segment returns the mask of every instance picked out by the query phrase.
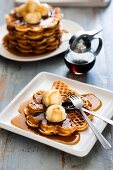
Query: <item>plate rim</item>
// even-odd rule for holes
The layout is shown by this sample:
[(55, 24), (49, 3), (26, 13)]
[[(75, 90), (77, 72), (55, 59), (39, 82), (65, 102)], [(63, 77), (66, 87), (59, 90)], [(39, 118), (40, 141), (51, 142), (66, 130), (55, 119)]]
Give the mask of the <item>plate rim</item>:
[[(59, 48), (55, 50), (55, 51), (51, 52), (50, 51), (50, 55), (48, 52), (47, 57), (45, 53), (44, 55), (41, 59), (41, 56), (39, 56), (39, 59), (37, 55), (35, 58), (21, 57), (21, 56), (18, 58), (17, 59), (15, 54), (15, 58), (7, 56), (6, 57), (7, 54), (4, 55), (4, 54), (0, 52), (1, 57), (14, 61), (21, 62), (30, 62), (39, 61), (51, 58), (52, 57), (53, 57), (62, 53), (65, 51), (66, 51), (66, 49), (64, 50), (60, 50), (60, 47), (62, 44), (63, 46), (63, 42), (59, 47)], [(69, 22), (76, 25), (76, 27), (80, 28), (80, 30), (84, 30), (82, 26), (76, 22), (68, 19), (63, 19), (61, 20), (61, 24), (64, 22)], [(0, 41), (0, 48), (3, 48), (5, 50), (9, 53), (11, 53), (5, 49)], [(3, 26), (3, 28), (6, 27), (6, 24), (2, 24), (1, 26), (0, 24), (0, 30)], [(55, 53), (56, 51), (57, 50), (59, 50), (57, 53)], [(52, 52), (54, 54), (52, 55), (51, 55)]]
[[(106, 89), (92, 85), (77, 81), (78, 80), (72, 80), (72, 79), (57, 75), (52, 73), (46, 72), (41, 72), (39, 73), (24, 87), (14, 98), (6, 107), (0, 114), (0, 127), (7, 130), (25, 137), (32, 139), (45, 144), (47, 145), (55, 148), (66, 152), (79, 157), (83, 157), (87, 155), (90, 152), (94, 145), (97, 139), (96, 139), (94, 135), (93, 138), (89, 141), (93, 141), (89, 143), (91, 143), (91, 145), (89, 149), (87, 147), (83, 150), (80, 150), (80, 147), (78, 152), (77, 149), (75, 154), (75, 149), (72, 148), (74, 147), (70, 147), (69, 149), (69, 145), (63, 144), (46, 138), (47, 140), (46, 141), (48, 142), (44, 142), (43, 138), (44, 140), (45, 138), (43, 137), (39, 136), (38, 141), (37, 138), (38, 135), (31, 133), (30, 133), (27, 131), (21, 129), (13, 125), (10, 125), (5, 122), (2, 121), (1, 118), (4, 113), (5, 112), (9, 109), (12, 104), (21, 96), (24, 91), (28, 89), (33, 82), (35, 82), (36, 79), (41, 76), (42, 78), (43, 74), (45, 76), (51, 76), (56, 78), (56, 77), (60, 79), (60, 78), (64, 80), (71, 81), (69, 82), (74, 82), (80, 84), (90, 87), (92, 87), (105, 92), (110, 93), (113, 97), (113, 92), (107, 89)], [(105, 124), (105, 125), (101, 132), (103, 131), (107, 124)]]

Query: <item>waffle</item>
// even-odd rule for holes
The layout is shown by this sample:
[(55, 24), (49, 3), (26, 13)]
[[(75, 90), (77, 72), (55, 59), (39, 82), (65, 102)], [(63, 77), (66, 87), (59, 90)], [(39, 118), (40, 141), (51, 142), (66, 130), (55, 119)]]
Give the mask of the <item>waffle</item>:
[(71, 135), (75, 130), (76, 132), (77, 127), (73, 121), (67, 116), (67, 117), (64, 121), (57, 123), (53, 123), (49, 122), (46, 120), (44, 112), (46, 111), (45, 105), (41, 103), (41, 99), (42, 97), (43, 91), (38, 91), (33, 95), (33, 99), (30, 102), (27, 107), (25, 107), (24, 111), (26, 118), (26, 122), (28, 125), (28, 126), (36, 129), (42, 133), (42, 134), (47, 135), (52, 135), (57, 134), (61, 136), (67, 136)]
[(57, 89), (60, 93), (62, 97), (63, 101), (67, 101), (68, 100), (67, 97), (68, 92), (70, 94), (74, 94), (79, 95), (77, 92), (69, 88), (68, 85), (63, 82), (59, 80), (57, 81), (55, 81), (52, 86), (52, 89)]
[(28, 125), (29, 126), (36, 129), (42, 133), (42, 134), (47, 135), (52, 135), (57, 134), (61, 136), (68, 136), (72, 134), (72, 133), (76, 131), (77, 127), (73, 121), (69, 118), (67, 116), (66, 120), (60, 123), (52, 123), (47, 121), (45, 117), (44, 113), (40, 113), (36, 116), (30, 115), (26, 117), (26, 122)]
[(61, 39), (60, 22), (62, 15), (59, 8), (54, 8), (54, 10), (51, 6), (51, 12), (50, 10), (49, 16), (41, 19), (40, 23), (34, 24), (29, 24), (22, 20), (23, 19), (17, 16), (17, 11), (18, 7), (15, 8), (15, 9), (11, 11), (11, 12), (6, 18), (8, 33), (3, 41), (4, 46), (10, 48), (8, 49), (13, 49), (23, 53), (41, 54), (52, 51), (57, 49), (61, 43)]
[[(69, 100), (67, 99), (67, 95), (68, 93), (75, 94), (82, 97), (84, 103), (84, 107), (90, 110), (92, 110), (91, 105), (91, 103), (83, 96), (79, 94), (75, 91), (69, 88), (68, 85), (63, 82), (59, 80), (57, 81), (55, 81), (52, 86), (53, 90), (54, 89), (60, 90), (59, 91), (64, 101), (65, 101)], [(82, 115), (79, 111), (74, 111), (76, 112), (72, 112), (68, 113), (68, 115), (69, 119), (70, 119), (75, 123), (77, 127), (77, 131), (81, 131), (85, 130), (88, 126), (87, 122), (85, 121)], [(94, 116), (90, 114), (87, 113), (87, 115), (90, 119), (91, 120), (92, 120)]]
[[(34, 94), (32, 99), (28, 105), (24, 110), (24, 111), (26, 118), (26, 122), (30, 128), (31, 127), (37, 129), (38, 132), (39, 130), (42, 134), (47, 135), (52, 135), (56, 134), (62, 136), (68, 136), (75, 132), (76, 131), (80, 132), (83, 131), (88, 128), (88, 124), (87, 123), (82, 115), (79, 110), (67, 110), (65, 109), (67, 116), (65, 120), (61, 122), (54, 122), (56, 123), (50, 122), (46, 119), (45, 114), (47, 108), (45, 106), (42, 102), (42, 95), (44, 91), (40, 90)], [(84, 107), (92, 111), (93, 109), (94, 111), (99, 108), (94, 104), (93, 104), (92, 100), (89, 100), (92, 98), (92, 94), (81, 95), (76, 92), (76, 91), (69, 88), (68, 85), (63, 82), (58, 80), (58, 81), (53, 82), (52, 89), (56, 89), (59, 90), (60, 93), (64, 100), (64, 103), (67, 102), (67, 94), (69, 93), (78, 95), (82, 98), (84, 105)], [(92, 120), (94, 116), (90, 114), (86, 113), (90, 120)], [(95, 97), (101, 105), (101, 101), (95, 96)], [(62, 106), (64, 107), (63, 103)], [(93, 96), (94, 98), (94, 95)]]
[(76, 131), (77, 127), (73, 121), (67, 117), (65, 121), (63, 121), (63, 123), (54, 124), (50, 123), (48, 123), (46, 119), (41, 122), (40, 125), (39, 130), (42, 134), (47, 135), (52, 135), (57, 134), (61, 136), (69, 136)]
[[(73, 121), (73, 122), (77, 127), (77, 131), (80, 131), (78, 132), (83, 131), (88, 128), (88, 124), (87, 123), (80, 112), (81, 111), (75, 111), (73, 112), (69, 112), (68, 115), (69, 119)], [(88, 114), (89, 113), (86, 113), (87, 115), (90, 119), (91, 121), (93, 118), (93, 116)]]

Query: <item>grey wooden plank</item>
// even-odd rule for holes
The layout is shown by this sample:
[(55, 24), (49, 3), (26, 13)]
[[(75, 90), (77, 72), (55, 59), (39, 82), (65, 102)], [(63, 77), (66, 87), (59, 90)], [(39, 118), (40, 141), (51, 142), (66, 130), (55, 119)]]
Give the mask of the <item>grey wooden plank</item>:
[(5, 151), (8, 137), (8, 134), (9, 132), (2, 129), (0, 129), (0, 170), (3, 169), (3, 163)]
[(10, 169), (8, 170), (16, 170), (14, 169), (21, 170), (31, 169), (38, 170), (36, 169), (44, 170), (45, 168), (47, 169), (54, 170), (60, 170), (61, 164), (61, 156), (60, 151), (56, 151), (56, 150), (50, 147), (39, 143), (31, 140), (24, 137), (19, 136), (14, 134), (11, 134), (8, 139), (7, 148), (5, 153), (5, 157), (3, 167), (4, 170)]

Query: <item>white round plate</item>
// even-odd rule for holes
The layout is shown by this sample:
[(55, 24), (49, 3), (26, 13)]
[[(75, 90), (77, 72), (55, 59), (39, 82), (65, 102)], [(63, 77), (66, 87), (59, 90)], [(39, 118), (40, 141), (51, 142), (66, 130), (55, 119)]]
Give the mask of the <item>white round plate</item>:
[(55, 50), (55, 51), (45, 54), (28, 57), (20, 56), (11, 53), (5, 48), (4, 47), (2, 43), (2, 40), (3, 38), (7, 33), (6, 25), (2, 25), (0, 28), (0, 55), (4, 57), (5, 58), (12, 60), (24, 62), (36, 61), (46, 59), (54, 56), (63, 52), (67, 50), (69, 46), (69, 42), (68, 41), (71, 36), (71, 35), (76, 34), (77, 31), (83, 30), (83, 28), (78, 24), (72, 21), (65, 19), (64, 18), (61, 22), (61, 26), (65, 29), (69, 31), (69, 33), (63, 33), (62, 40), (62, 42), (58, 49)]

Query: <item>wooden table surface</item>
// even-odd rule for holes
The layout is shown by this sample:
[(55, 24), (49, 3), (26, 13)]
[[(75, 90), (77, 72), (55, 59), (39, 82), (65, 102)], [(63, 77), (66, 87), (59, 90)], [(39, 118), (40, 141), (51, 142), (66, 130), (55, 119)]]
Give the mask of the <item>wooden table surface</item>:
[[(42, 71), (47, 71), (59, 75), (90, 84), (95, 85), (99, 87), (105, 88), (113, 91), (113, 1), (108, 8), (104, 9), (82, 8), (65, 8), (61, 10), (64, 14), (65, 18), (72, 20), (80, 24), (86, 30), (94, 28), (98, 25), (102, 25), (103, 29), (104, 48), (98, 57), (96, 63), (94, 67), (91, 71), (86, 74), (79, 76), (74, 75), (70, 73), (64, 63), (63, 59), (63, 55), (59, 55), (52, 58), (41, 61), (26, 63), (17, 62), (8, 60), (0, 57), (0, 111), (6, 107), (7, 105), (32, 78), (36, 75)], [(104, 150), (100, 143), (97, 141), (95, 145), (91, 151), (86, 157), (82, 158), (77, 157), (60, 151), (45, 145), (29, 139), (7, 131), (0, 128), (0, 170), (75, 170), (73, 169), (82, 170), (113, 170), (113, 149), (109, 150)], [(9, 12), (13, 5), (13, 0), (0, 0), (0, 25), (4, 24), (5, 20), (4, 15)], [(111, 144), (113, 147), (113, 127), (108, 124), (103, 133), (106, 138)]]

